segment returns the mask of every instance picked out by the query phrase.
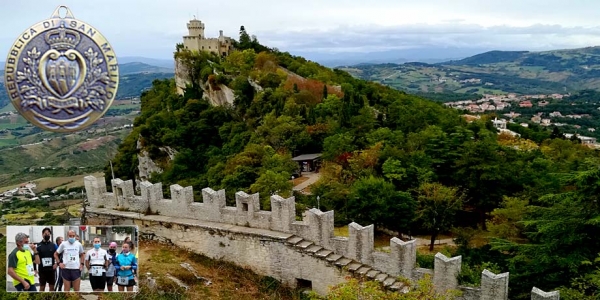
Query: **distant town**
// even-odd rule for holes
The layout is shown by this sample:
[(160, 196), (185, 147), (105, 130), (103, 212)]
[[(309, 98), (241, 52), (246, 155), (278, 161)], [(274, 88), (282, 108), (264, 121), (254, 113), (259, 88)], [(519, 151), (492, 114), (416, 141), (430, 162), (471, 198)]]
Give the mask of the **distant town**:
[[(552, 101), (561, 100), (566, 97), (570, 97), (570, 94), (552, 94), (518, 95), (514, 93), (503, 95), (495, 95), (485, 94), (480, 100), (467, 100), (443, 103), (446, 106), (461, 110), (465, 110), (476, 115), (465, 115), (466, 120), (479, 119), (479, 113), (485, 113), (510, 110), (508, 112), (501, 115), (507, 117), (505, 118), (492, 120), (493, 125), (501, 132), (515, 136), (519, 136), (517, 133), (507, 129), (507, 123), (517, 123), (513, 120), (523, 115), (514, 111), (515, 108), (524, 108), (545, 107)], [(543, 126), (554, 126), (561, 127), (567, 125), (555, 119), (561, 118), (578, 119), (591, 118), (591, 114), (564, 114), (559, 111), (553, 111), (546, 116), (544, 112), (536, 112), (530, 119), (531, 122)], [(569, 139), (574, 136), (580, 140), (582, 144), (600, 148), (596, 138), (572, 133), (565, 133), (564, 136)], [(595, 132), (597, 128), (587, 128), (587, 132)], [(523, 122), (519, 124), (524, 127), (529, 127), (528, 123)], [(574, 128), (581, 129), (581, 125), (573, 125)]]
[(547, 95), (543, 94), (533, 95), (518, 95), (514, 93), (511, 93), (506, 95), (495, 95), (485, 94), (482, 99), (476, 100), (468, 100), (444, 103), (444, 105), (462, 110), (467, 110), (471, 112), (476, 112), (497, 111), (507, 109), (515, 106), (523, 108), (531, 108), (535, 105), (531, 101), (542, 100), (537, 102), (538, 107), (543, 107), (549, 104), (549, 102), (543, 99), (555, 99), (560, 100), (571, 95), (567, 94), (553, 94)]
[(44, 193), (40, 195), (36, 195), (36, 191), (37, 185), (35, 182), (28, 182), (20, 185), (7, 191), (0, 191), (0, 202), (8, 202), (12, 201), (14, 197), (22, 196), (26, 200), (32, 201), (41, 200), (59, 200), (72, 199), (78, 196), (82, 197), (82, 194), (74, 191), (67, 193), (59, 193), (60, 189), (54, 189), (46, 193), (43, 191)]

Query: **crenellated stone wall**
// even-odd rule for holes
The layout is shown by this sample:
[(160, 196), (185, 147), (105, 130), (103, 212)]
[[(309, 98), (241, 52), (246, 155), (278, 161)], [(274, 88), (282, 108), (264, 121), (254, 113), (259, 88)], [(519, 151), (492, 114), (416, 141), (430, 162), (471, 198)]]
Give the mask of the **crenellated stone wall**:
[[(192, 187), (170, 186), (171, 199), (163, 199), (161, 183), (140, 182), (141, 195), (135, 195), (132, 181), (111, 180), (113, 193), (108, 193), (104, 179), (87, 176), (84, 180), (90, 208), (91, 219), (108, 224), (123, 224), (139, 222), (141, 234), (148, 234), (169, 240), (178, 245), (211, 257), (225, 260), (251, 268), (260, 274), (271, 276), (295, 288), (297, 279), (310, 280), (313, 284), (312, 289), (324, 295), (328, 287), (343, 282), (348, 275), (365, 277), (382, 282), (383, 286), (392, 290), (403, 290), (404, 284), (400, 277), (416, 280), (429, 273), (433, 278), (434, 289), (439, 292), (451, 290), (461, 290), (464, 294), (458, 299), (469, 300), (508, 300), (509, 273), (496, 274), (483, 270), (480, 288), (465, 287), (459, 286), (457, 277), (460, 273), (462, 260), (461, 256), (449, 258), (440, 253), (435, 255), (434, 270), (416, 268), (416, 240), (404, 241), (398, 238), (390, 239), (390, 252), (375, 251), (374, 246), (374, 225), (362, 226), (354, 222), (349, 225), (349, 237), (334, 236), (334, 211), (323, 212), (314, 208), (307, 211), (303, 221), (296, 221), (295, 197), (283, 198), (277, 195), (271, 196), (271, 211), (260, 210), (259, 194), (235, 193), (236, 206), (226, 206), (225, 190), (202, 189), (202, 202), (194, 202)], [(558, 299), (558, 292), (546, 293), (534, 288), (532, 292), (532, 299)]]

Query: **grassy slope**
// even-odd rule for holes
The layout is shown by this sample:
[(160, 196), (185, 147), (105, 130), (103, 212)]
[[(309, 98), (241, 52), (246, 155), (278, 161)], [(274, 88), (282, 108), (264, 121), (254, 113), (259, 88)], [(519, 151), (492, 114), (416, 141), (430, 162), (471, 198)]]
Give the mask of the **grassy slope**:
[[(166, 292), (175, 290), (175, 285), (169, 280), (163, 277), (168, 273), (176, 277), (192, 287), (182, 295), (186, 299), (236, 299), (240, 300), (247, 299), (300, 299), (291, 290), (281, 287), (274, 281), (258, 275), (249, 270), (238, 267), (231, 264), (218, 261), (177, 248), (150, 241), (141, 241), (140, 246), (140, 266), (142, 274), (151, 273), (153, 278), (157, 278), (157, 283)], [(198, 275), (209, 279), (212, 283), (208, 287), (199, 281), (188, 271), (179, 265), (187, 262), (197, 271)]]

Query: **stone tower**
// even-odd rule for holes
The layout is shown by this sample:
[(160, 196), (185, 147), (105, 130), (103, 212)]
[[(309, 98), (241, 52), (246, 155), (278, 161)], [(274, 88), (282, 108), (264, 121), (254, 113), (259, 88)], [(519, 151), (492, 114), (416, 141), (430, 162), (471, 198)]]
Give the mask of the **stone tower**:
[(194, 19), (190, 21), (187, 25), (188, 30), (189, 32), (189, 36), (199, 37), (199, 39), (204, 39), (205, 37), (204, 33), (205, 25), (201, 21), (194, 18)]
[[(188, 35), (183, 36), (183, 49), (193, 51), (201, 51), (213, 53), (222, 56), (228, 56), (234, 49), (233, 44), (234, 40), (231, 38), (223, 34), (223, 30), (219, 30), (219, 36), (216, 38), (207, 38), (205, 35), (205, 24), (194, 17), (195, 18), (187, 23)], [(175, 77), (177, 88), (177, 92), (181, 95), (183, 95), (183, 90), (188, 82), (189, 84), (188, 71), (184, 65), (176, 59), (175, 62)]]

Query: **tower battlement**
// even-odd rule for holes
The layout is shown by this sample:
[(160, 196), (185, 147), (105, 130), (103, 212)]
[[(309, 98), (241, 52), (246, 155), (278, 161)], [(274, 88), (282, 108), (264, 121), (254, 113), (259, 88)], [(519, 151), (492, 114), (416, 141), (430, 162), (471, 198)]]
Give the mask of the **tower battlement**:
[(188, 35), (183, 36), (183, 43), (184, 49), (192, 51), (205, 51), (214, 53), (218, 55), (227, 56), (233, 51), (233, 39), (223, 35), (223, 30), (219, 30), (219, 36), (214, 38), (207, 38), (205, 34), (205, 24), (199, 20), (194, 19), (187, 22)]

